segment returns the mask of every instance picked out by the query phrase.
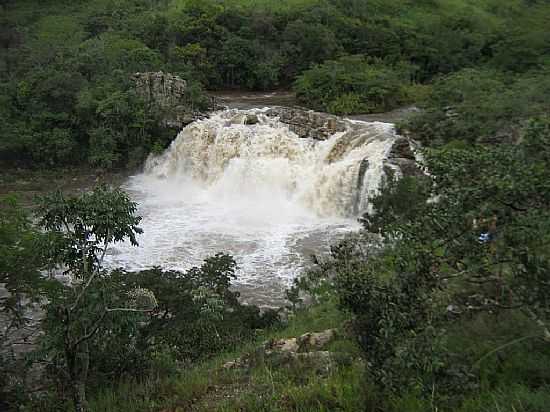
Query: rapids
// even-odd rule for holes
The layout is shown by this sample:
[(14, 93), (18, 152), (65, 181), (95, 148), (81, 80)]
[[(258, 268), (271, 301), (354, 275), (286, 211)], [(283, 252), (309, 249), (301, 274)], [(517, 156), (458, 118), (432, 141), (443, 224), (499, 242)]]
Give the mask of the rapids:
[[(163, 155), (149, 158), (142, 174), (131, 177), (124, 187), (138, 203), (144, 232), (139, 238), (139, 248), (122, 243), (115, 246), (108, 257), (109, 265), (133, 270), (147, 268), (157, 265), (165, 268), (186, 270), (216, 252), (225, 252), (234, 256), (239, 265), (238, 278), (234, 283), (245, 301), (267, 306), (282, 304), (283, 291), (309, 262), (309, 256), (327, 251), (330, 244), (346, 233), (358, 229), (357, 216), (369, 209), (369, 199), (377, 190), (384, 172), (385, 161), (396, 137), (393, 125), (388, 123), (347, 121), (347, 129), (323, 141), (300, 138), (276, 118), (266, 116), (263, 109), (247, 110), (227, 110), (213, 114), (210, 118), (194, 122), (183, 129)], [(246, 115), (255, 115), (258, 122), (252, 125), (245, 124)]]

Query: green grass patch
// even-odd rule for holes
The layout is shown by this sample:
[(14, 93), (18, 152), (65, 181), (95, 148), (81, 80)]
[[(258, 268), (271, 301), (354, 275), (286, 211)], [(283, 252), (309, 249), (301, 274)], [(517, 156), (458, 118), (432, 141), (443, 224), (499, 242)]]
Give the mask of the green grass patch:
[(156, 411), (235, 411), (239, 410), (302, 411), (357, 410), (356, 406), (360, 404), (361, 380), (364, 364), (350, 361), (358, 355), (359, 351), (353, 341), (342, 335), (327, 348), (339, 355), (334, 357), (335, 367), (326, 374), (321, 374), (307, 362), (293, 363), (291, 367), (270, 367), (261, 361), (249, 368), (226, 370), (221, 367), (226, 362), (254, 352), (265, 340), (300, 336), (308, 332), (316, 332), (333, 328), (341, 328), (347, 317), (338, 310), (334, 302), (327, 302), (298, 311), (292, 315), (284, 328), (260, 332), (257, 339), (233, 351), (222, 353), (198, 365), (181, 370), (174, 376), (160, 378), (149, 377), (141, 382), (131, 381), (103, 389), (91, 397), (90, 410), (94, 412), (113, 411), (127, 412)]

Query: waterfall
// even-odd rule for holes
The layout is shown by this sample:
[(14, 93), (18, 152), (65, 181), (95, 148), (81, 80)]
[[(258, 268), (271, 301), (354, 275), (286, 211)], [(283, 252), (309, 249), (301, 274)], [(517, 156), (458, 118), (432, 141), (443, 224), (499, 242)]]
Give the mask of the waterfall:
[[(261, 110), (243, 111), (227, 110), (213, 115), (207, 119), (194, 122), (181, 131), (168, 150), (161, 156), (148, 159), (145, 169), (146, 175), (169, 179), (186, 177), (222, 200), (228, 202), (247, 199), (258, 204), (268, 203), (276, 207), (288, 202), (314, 212), (321, 217), (339, 216), (348, 217), (367, 211), (369, 199), (378, 189), (384, 170), (385, 161), (396, 137), (393, 125), (379, 122), (368, 123), (347, 121), (346, 131), (336, 133), (324, 141), (300, 138), (276, 118), (266, 116)], [(253, 115), (256, 121), (253, 125), (244, 124), (248, 115)]]
[(227, 252), (236, 258), (239, 267), (235, 284), (245, 300), (262, 305), (278, 305), (283, 303), (284, 289), (308, 265), (312, 254), (322, 254), (346, 234), (359, 228), (357, 216), (369, 209), (369, 198), (377, 191), (386, 166), (391, 166), (386, 160), (397, 137), (391, 124), (344, 121), (345, 126), (323, 141), (299, 137), (289, 128), (308, 126), (294, 122), (291, 127), (265, 110), (247, 111), (227, 110), (213, 114), (210, 118), (194, 122), (183, 129), (162, 155), (149, 158), (143, 173), (132, 177), (124, 187), (139, 205), (138, 212), (143, 218), (141, 223), (144, 233), (138, 236), (140, 246), (136, 248), (127, 243), (116, 244), (107, 257), (108, 265), (133, 270), (161, 266), (168, 269), (186, 270), (218, 252)]

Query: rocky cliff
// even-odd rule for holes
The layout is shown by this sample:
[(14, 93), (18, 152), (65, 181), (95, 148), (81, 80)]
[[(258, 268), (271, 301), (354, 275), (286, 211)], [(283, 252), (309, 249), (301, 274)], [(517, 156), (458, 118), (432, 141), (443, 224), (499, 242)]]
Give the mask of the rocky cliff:
[(417, 157), (415, 151), (417, 144), (408, 138), (403, 137), (399, 137), (395, 142), (389, 155), (389, 163), (399, 168), (399, 169), (404, 176), (420, 176), (424, 174), (424, 172), (419, 165), (417, 161)]
[[(161, 72), (155, 72), (135, 73), (132, 77), (135, 83), (136, 92), (147, 101), (155, 106), (161, 113), (163, 126), (173, 128), (180, 129), (193, 121), (207, 116), (206, 111), (201, 111), (196, 109), (191, 98), (186, 80), (182, 79), (178, 76), (160, 71)], [(214, 98), (210, 98), (210, 105), (209, 109), (215, 109), (217, 105)]]

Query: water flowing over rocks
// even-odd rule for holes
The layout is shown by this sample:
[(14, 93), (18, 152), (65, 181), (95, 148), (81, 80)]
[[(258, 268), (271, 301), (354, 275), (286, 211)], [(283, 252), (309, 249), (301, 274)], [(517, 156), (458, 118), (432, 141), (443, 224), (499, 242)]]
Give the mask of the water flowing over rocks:
[(347, 123), (339, 117), (325, 113), (317, 112), (299, 108), (275, 107), (268, 110), (265, 114), (272, 117), (278, 117), (279, 121), (289, 126), (290, 130), (302, 138), (312, 138), (318, 140), (325, 140), (336, 133), (346, 130)]
[[(399, 139), (392, 124), (376, 122), (369, 123), (346, 121), (336, 117), (320, 113), (298, 111), (294, 109), (271, 109), (251, 111), (226, 110), (190, 125), (181, 132), (166, 153), (160, 157), (149, 158), (145, 168), (145, 174), (163, 178), (187, 176), (217, 191), (222, 198), (227, 198), (236, 193), (260, 200), (263, 195), (268, 196), (270, 203), (275, 199), (289, 199), (321, 216), (352, 216), (367, 209), (369, 198), (376, 193), (384, 171), (384, 167), (394, 144)], [(301, 121), (301, 135), (293, 132)]]
[(310, 256), (328, 252), (332, 244), (360, 227), (358, 217), (371, 210), (370, 199), (376, 194), (385, 175), (391, 171), (400, 177), (414, 162), (414, 151), (409, 141), (397, 134), (394, 125), (389, 123), (356, 121), (299, 109), (266, 108), (246, 110), (235, 109), (219, 111), (186, 126), (162, 155), (149, 157), (142, 174), (132, 177), (125, 188), (140, 205), (144, 235), (139, 237), (140, 248), (118, 243), (108, 257), (111, 266), (135, 270), (149, 268), (156, 265), (175, 270), (186, 270), (201, 263), (208, 256), (222, 251), (235, 256), (238, 266), (236, 288), (246, 302), (272, 307), (284, 304), (284, 291), (296, 276), (311, 264)]
[[(317, 140), (326, 140), (338, 132), (342, 132), (349, 129), (361, 130), (366, 123), (375, 123), (373, 122), (349, 122), (340, 117), (325, 113), (317, 112), (310, 110), (298, 108), (280, 107), (274, 107), (264, 113), (268, 116), (278, 117), (279, 121), (287, 125), (291, 131), (295, 133), (301, 138), (311, 138)], [(401, 175), (408, 176), (418, 176), (423, 174), (422, 170), (418, 167), (414, 148), (415, 144), (410, 139), (400, 136), (394, 143), (388, 157), (389, 168), (398, 169)], [(368, 167), (368, 162), (366, 158), (362, 162), (362, 170), (359, 174), (358, 186), (362, 187), (364, 172)], [(360, 211), (356, 209), (356, 214)]]

